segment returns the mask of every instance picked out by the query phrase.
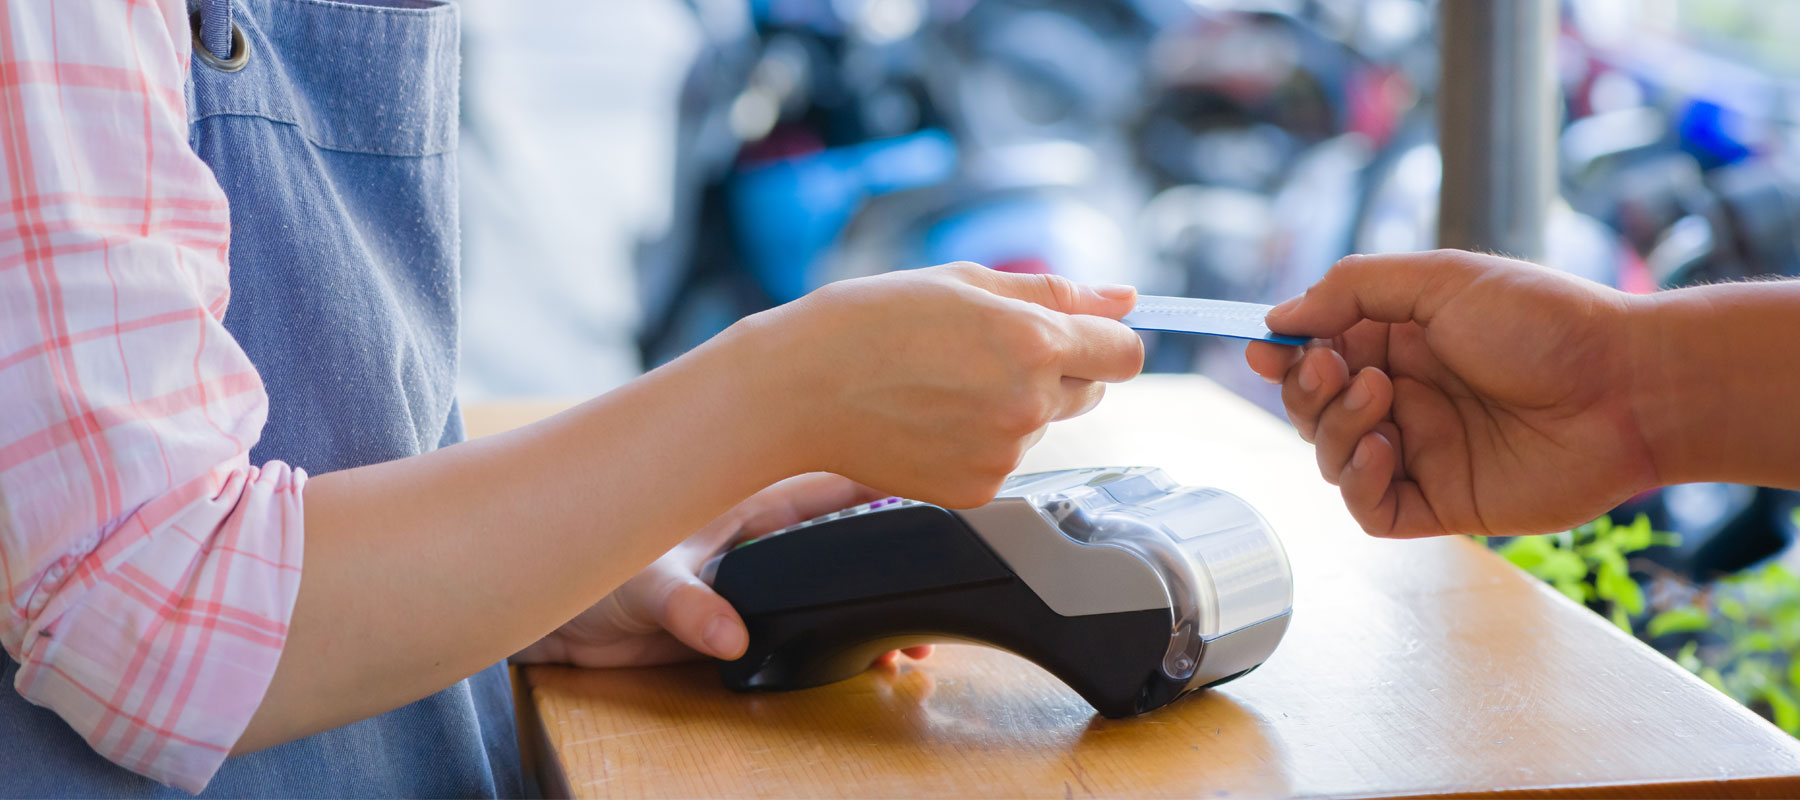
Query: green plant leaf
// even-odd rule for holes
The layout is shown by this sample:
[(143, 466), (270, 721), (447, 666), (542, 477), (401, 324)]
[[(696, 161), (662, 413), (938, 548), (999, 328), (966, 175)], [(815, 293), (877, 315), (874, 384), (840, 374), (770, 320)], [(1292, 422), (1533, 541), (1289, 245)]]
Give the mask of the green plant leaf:
[(1800, 735), (1800, 703), (1796, 703), (1794, 696), (1786, 689), (1777, 685), (1766, 686), (1762, 693), (1765, 700), (1769, 703), (1775, 724), (1791, 735)]
[(1800, 652), (1800, 597), (1789, 598), (1779, 607), (1773, 610), (1768, 621), (1767, 629), (1775, 638), (1778, 650), (1790, 653)]
[(1586, 562), (1576, 553), (1566, 550), (1555, 550), (1546, 554), (1543, 561), (1532, 571), (1542, 579), (1553, 583), (1565, 581), (1581, 581), (1589, 575), (1589, 568)]
[(1734, 646), (1735, 651), (1742, 653), (1761, 653), (1774, 652), (1776, 649), (1773, 637), (1766, 631), (1753, 631), (1738, 639)]
[[(1696, 673), (1700, 672), (1703, 666), (1698, 655), (1698, 641), (1688, 641), (1675, 656), (1676, 663), (1691, 672)], [(1655, 624), (1653, 619), (1651, 625)]]
[(1618, 538), (1620, 550), (1627, 553), (1639, 551), (1650, 547), (1654, 541), (1654, 532), (1646, 515), (1640, 513), (1630, 525), (1619, 529)]
[(1548, 537), (1538, 536), (1526, 536), (1512, 539), (1498, 548), (1497, 552), (1513, 564), (1542, 579), (1537, 570), (1548, 555), (1555, 551), (1555, 547)]
[(1633, 580), (1626, 578), (1619, 596), (1618, 601), (1628, 613), (1635, 616), (1644, 613), (1646, 606), (1646, 601), (1641, 587)]
[(1734, 597), (1722, 596), (1716, 599), (1716, 605), (1719, 612), (1728, 619), (1739, 622), (1745, 621), (1747, 612), (1742, 602)]
[(1594, 563), (1599, 563), (1609, 560), (1615, 560), (1623, 561), (1618, 545), (1609, 539), (1598, 539), (1577, 544), (1573, 549), (1584, 558)]
[(1712, 667), (1703, 667), (1698, 674), (1700, 678), (1717, 689), (1729, 695), (1731, 693), (1726, 687), (1724, 679), (1718, 670)]
[(1597, 596), (1612, 603), (1631, 615), (1641, 614), (1644, 609), (1644, 597), (1641, 589), (1630, 576), (1623, 558), (1615, 554), (1599, 564), (1595, 577), (1595, 587)]
[(1788, 589), (1790, 594), (1795, 582), (1800, 579), (1800, 574), (1796, 573), (1785, 564), (1779, 562), (1767, 564), (1757, 572), (1769, 581), (1772, 587), (1779, 589)]
[(1634, 632), (1630, 622), (1630, 616), (1621, 605), (1614, 605), (1610, 612), (1609, 617), (1613, 624), (1629, 635)]
[[(1647, 624), (1646, 631), (1651, 638), (1676, 633), (1690, 633), (1708, 630), (1710, 626), (1710, 617), (1704, 610), (1691, 606), (1671, 609), (1653, 616)], [(1695, 647), (1698, 643), (1690, 642), (1688, 647)]]
[(1585, 604), (1587, 600), (1586, 593), (1586, 586), (1578, 581), (1565, 581), (1554, 581), (1552, 584), (1556, 589), (1576, 602)]

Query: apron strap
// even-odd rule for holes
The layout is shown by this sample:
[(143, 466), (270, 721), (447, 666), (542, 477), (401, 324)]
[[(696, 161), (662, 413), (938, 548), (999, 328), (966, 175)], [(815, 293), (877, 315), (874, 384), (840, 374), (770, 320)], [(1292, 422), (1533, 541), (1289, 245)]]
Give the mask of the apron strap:
[(201, 12), (201, 24), (200, 39), (202, 44), (213, 56), (221, 61), (229, 60), (232, 55), (232, 43), (231, 0), (203, 0)]

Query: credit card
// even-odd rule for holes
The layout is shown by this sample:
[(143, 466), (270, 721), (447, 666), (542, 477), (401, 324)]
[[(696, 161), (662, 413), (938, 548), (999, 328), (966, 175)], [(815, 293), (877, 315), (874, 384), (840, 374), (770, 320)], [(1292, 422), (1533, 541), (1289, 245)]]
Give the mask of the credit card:
[(1260, 304), (1210, 299), (1140, 295), (1135, 309), (1120, 320), (1132, 329), (1209, 335), (1271, 342), (1287, 345), (1305, 345), (1308, 338), (1274, 334), (1265, 326), (1264, 317), (1273, 306)]

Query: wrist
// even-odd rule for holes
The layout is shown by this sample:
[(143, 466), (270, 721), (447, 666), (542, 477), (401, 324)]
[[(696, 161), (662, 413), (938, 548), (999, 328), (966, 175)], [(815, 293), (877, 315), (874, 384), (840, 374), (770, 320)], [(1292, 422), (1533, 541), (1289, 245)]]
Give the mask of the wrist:
[(695, 351), (699, 369), (713, 376), (731, 376), (712, 389), (730, 408), (725, 413), (741, 431), (754, 431), (757, 462), (770, 471), (765, 485), (799, 474), (824, 469), (817, 444), (818, 415), (809, 402), (821, 389), (797, 361), (805, 349), (805, 338), (793, 336), (794, 314), (786, 306), (743, 317)]
[(1699, 456), (1691, 436), (1698, 398), (1693, 390), (1698, 376), (1691, 374), (1695, 367), (1685, 353), (1687, 343), (1683, 337), (1692, 301), (1677, 292), (1663, 292), (1633, 297), (1626, 319), (1630, 384), (1626, 390), (1639, 433), (1650, 455), (1658, 486), (1685, 482), (1701, 471), (1694, 462)]
[(1800, 282), (1712, 285), (1665, 292), (1640, 299), (1644, 310), (1641, 340), (1635, 354), (1633, 394), (1642, 428), (1655, 456), (1661, 484), (1713, 481), (1787, 487), (1800, 482), (1794, 454), (1800, 452), (1800, 424), (1790, 410), (1800, 386), (1792, 342), (1800, 333)]
[(632, 464), (634, 477), (648, 479), (657, 474), (672, 477), (684, 485), (685, 501), (695, 508), (714, 508), (703, 516), (702, 523), (763, 487), (805, 470), (790, 442), (792, 425), (781, 413), (780, 390), (767, 350), (766, 335), (741, 321), (677, 358), (625, 385), (576, 408), (568, 419), (538, 433), (550, 447), (578, 449), (588, 459), (599, 453), (608, 461)]

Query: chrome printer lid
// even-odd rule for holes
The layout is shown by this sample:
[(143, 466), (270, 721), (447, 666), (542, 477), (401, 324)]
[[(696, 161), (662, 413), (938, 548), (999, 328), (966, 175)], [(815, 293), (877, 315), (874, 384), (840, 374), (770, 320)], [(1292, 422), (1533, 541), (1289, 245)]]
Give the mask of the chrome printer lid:
[(1002, 487), (1000, 498), (1021, 498), (1067, 538), (1089, 545), (1125, 549), (1150, 565), (1161, 579), (1173, 618), (1170, 646), (1162, 666), (1171, 679), (1195, 678), (1203, 643), (1290, 613), (1292, 605), (1292, 573), (1285, 551), (1271, 528), (1250, 505), (1233, 495), (1216, 489), (1180, 486), (1158, 468), (1133, 467), (1076, 469), (1014, 476)]

